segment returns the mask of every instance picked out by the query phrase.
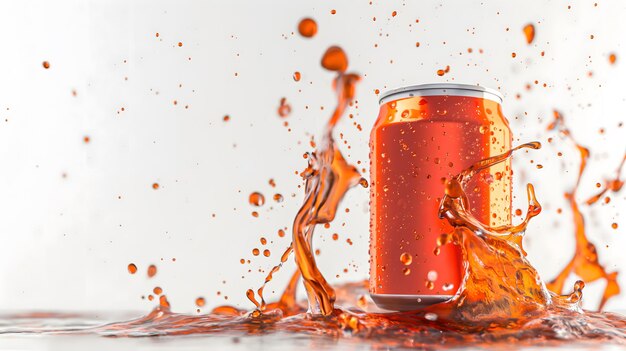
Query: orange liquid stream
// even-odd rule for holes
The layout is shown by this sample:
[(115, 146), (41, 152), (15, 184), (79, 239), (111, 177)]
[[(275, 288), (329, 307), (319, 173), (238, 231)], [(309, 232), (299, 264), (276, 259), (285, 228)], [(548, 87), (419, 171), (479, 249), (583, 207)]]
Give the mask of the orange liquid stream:
[[(565, 197), (568, 201), (572, 211), (575, 228), (576, 249), (572, 259), (555, 279), (548, 283), (548, 287), (553, 291), (561, 293), (566, 279), (573, 273), (588, 283), (600, 279), (605, 279), (607, 283), (600, 303), (599, 310), (603, 308), (609, 298), (620, 293), (620, 288), (617, 282), (617, 272), (608, 273), (598, 260), (597, 248), (587, 239), (585, 228), (585, 222), (576, 199), (576, 193), (585, 170), (590, 153), (589, 149), (576, 142), (571, 133), (565, 126), (563, 117), (559, 112), (554, 111), (554, 121), (548, 126), (548, 130), (558, 129), (563, 136), (573, 143), (580, 155), (580, 164), (577, 181), (573, 190), (565, 193)], [(608, 191), (619, 191), (625, 183), (618, 178), (624, 165), (626, 154), (617, 171), (617, 178), (606, 183), (605, 187), (601, 192), (587, 200), (586, 204), (592, 204), (596, 202)]]

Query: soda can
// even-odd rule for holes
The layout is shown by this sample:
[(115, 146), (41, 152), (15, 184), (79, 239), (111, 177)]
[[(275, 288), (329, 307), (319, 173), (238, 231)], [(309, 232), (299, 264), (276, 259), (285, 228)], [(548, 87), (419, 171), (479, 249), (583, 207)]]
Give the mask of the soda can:
[[(381, 95), (380, 111), (370, 136), (370, 295), (379, 308), (398, 311), (412, 310), (450, 299), (460, 286), (463, 275), (461, 250), (455, 245), (445, 245), (437, 257), (434, 252), (439, 235), (452, 230), (452, 226), (438, 216), (438, 209), (444, 193), (445, 180), (478, 161), (508, 151), (511, 147), (512, 137), (508, 122), (501, 112), (502, 95), (494, 90), (478, 86), (459, 84), (426, 84), (395, 89)], [(510, 160), (488, 169), (472, 179), (466, 188), (472, 214), (485, 223), (493, 226), (511, 224), (511, 173)]]

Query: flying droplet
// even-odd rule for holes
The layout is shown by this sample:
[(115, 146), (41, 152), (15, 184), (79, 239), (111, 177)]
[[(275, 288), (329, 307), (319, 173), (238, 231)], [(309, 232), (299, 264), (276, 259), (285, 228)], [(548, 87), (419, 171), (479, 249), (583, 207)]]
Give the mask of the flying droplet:
[(332, 71), (345, 72), (348, 66), (348, 60), (347, 56), (344, 51), (340, 47), (336, 46), (330, 46), (326, 51), (323, 56), (321, 61), (321, 65), (326, 69)]
[(249, 203), (254, 206), (258, 206), (256, 207), (262, 206), (265, 202), (265, 200), (264, 195), (258, 192), (254, 192), (249, 195)]
[(127, 268), (129, 273), (131, 274), (135, 274), (137, 271), (137, 267), (134, 263), (130, 263)]
[(149, 278), (150, 278), (154, 277), (157, 273), (157, 267), (155, 265), (151, 265), (148, 267), (147, 274)]
[(523, 31), (526, 38), (527, 43), (530, 44), (533, 42), (535, 35), (535, 28), (533, 24), (527, 24), (527, 25), (523, 27)]
[(281, 98), (279, 107), (278, 108), (278, 113), (280, 117), (288, 117), (291, 112), (291, 107), (287, 102), (286, 98), (282, 97), (284, 98)]
[(300, 22), (298, 26), (298, 30), (299, 32), (303, 37), (310, 38), (316, 35), (318, 29), (317, 27), (317, 23), (311, 18), (305, 18), (300, 21)]
[(437, 70), (437, 74), (438, 76), (442, 76), (449, 72), (450, 71), (450, 67), (448, 64), (445, 69), (441, 69)]

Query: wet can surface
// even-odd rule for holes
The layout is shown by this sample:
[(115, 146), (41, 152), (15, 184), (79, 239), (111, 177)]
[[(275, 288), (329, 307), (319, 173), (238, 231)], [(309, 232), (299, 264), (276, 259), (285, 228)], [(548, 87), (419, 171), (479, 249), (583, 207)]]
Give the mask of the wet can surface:
[[(455, 245), (445, 245), (437, 257), (434, 252), (438, 236), (452, 229), (444, 220), (438, 218), (438, 208), (444, 193), (445, 180), (478, 161), (508, 151), (511, 147), (512, 136), (508, 123), (501, 110), (502, 97), (497, 91), (477, 86), (457, 84), (427, 84), (397, 89), (383, 94), (380, 101), (380, 113), (370, 135), (370, 296), (379, 307), (390, 310), (410, 310), (446, 300), (453, 296), (459, 287), (463, 276), (460, 250)], [(483, 222), (495, 226), (511, 223), (511, 175), (510, 160), (484, 171), (468, 184), (471, 212)]]

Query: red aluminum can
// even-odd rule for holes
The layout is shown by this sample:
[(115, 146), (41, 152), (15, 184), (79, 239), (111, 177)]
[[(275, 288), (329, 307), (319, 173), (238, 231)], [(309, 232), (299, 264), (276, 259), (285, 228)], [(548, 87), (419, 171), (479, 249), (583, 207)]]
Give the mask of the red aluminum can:
[[(460, 249), (453, 245), (443, 246), (439, 256), (433, 255), (438, 235), (453, 229), (445, 220), (438, 218), (438, 209), (444, 193), (445, 180), (480, 160), (508, 151), (511, 147), (512, 134), (501, 109), (502, 96), (496, 91), (478, 86), (458, 84), (426, 84), (396, 89), (383, 94), (380, 101), (380, 113), (370, 135), (370, 296), (379, 307), (390, 310), (411, 310), (446, 300), (453, 296), (459, 287), (463, 276)], [(510, 160), (482, 172), (468, 184), (467, 190), (472, 212), (478, 219), (490, 225), (511, 224), (511, 175)]]

